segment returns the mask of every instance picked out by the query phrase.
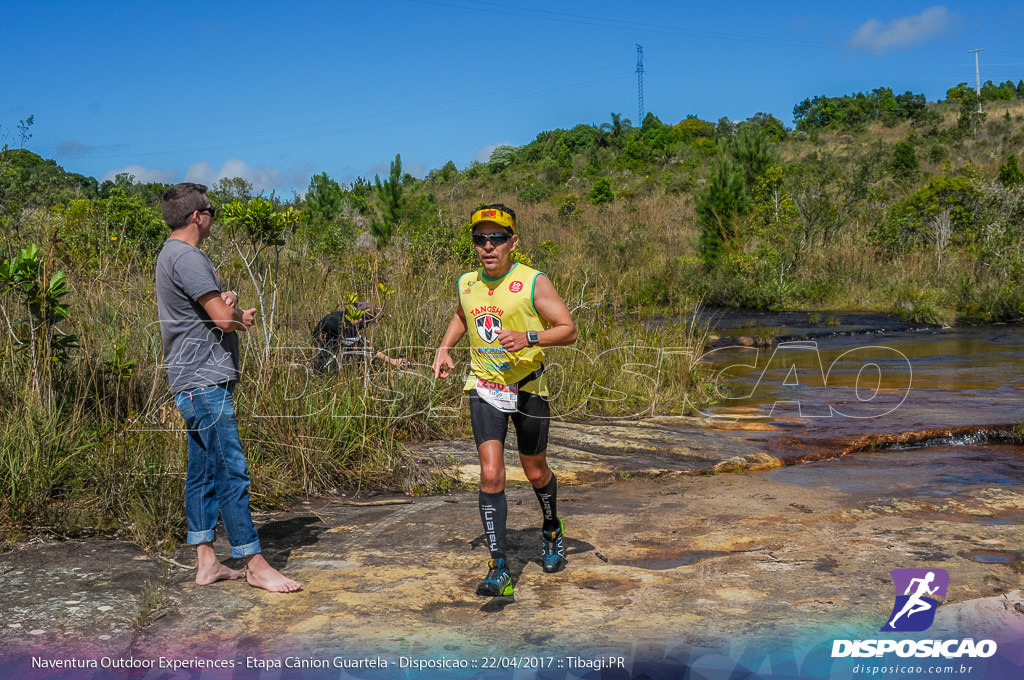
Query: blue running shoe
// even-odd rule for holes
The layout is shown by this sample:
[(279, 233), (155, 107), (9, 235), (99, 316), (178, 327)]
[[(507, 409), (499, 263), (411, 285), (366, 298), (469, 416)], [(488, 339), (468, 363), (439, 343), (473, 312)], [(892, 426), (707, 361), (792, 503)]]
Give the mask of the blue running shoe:
[(560, 570), (564, 567), (566, 562), (563, 542), (564, 532), (564, 524), (560, 518), (558, 519), (559, 527), (553, 534), (546, 531), (542, 532), (543, 538), (543, 546), (541, 558), (544, 573), (553, 573)]
[(491, 559), (489, 563), (489, 571), (487, 576), (477, 587), (476, 594), (484, 596), (512, 596), (514, 588), (509, 570), (506, 566), (505, 560), (501, 558), (496, 559)]

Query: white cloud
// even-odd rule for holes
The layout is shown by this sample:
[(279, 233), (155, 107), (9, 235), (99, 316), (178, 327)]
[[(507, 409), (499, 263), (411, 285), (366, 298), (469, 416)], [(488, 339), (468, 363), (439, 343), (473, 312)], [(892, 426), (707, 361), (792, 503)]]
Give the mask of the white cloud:
[(184, 181), (196, 182), (211, 186), (221, 179), (240, 177), (252, 184), (255, 193), (268, 193), (274, 190), (283, 191), (302, 191), (308, 186), (310, 173), (308, 168), (295, 169), (284, 171), (264, 165), (252, 166), (239, 159), (229, 159), (217, 170), (205, 161), (194, 163), (185, 173)]
[(895, 49), (915, 47), (934, 37), (945, 34), (959, 22), (959, 13), (949, 14), (945, 6), (935, 6), (925, 10), (918, 15), (896, 18), (885, 24), (876, 19), (870, 19), (857, 29), (847, 42), (850, 47), (861, 48), (877, 53)]
[(427, 163), (412, 163), (407, 165), (403, 164), (403, 173), (407, 173), (416, 178), (420, 178), (421, 179), (426, 176), (428, 170)]
[(486, 163), (489, 161), (491, 155), (496, 148), (500, 146), (510, 146), (512, 145), (510, 141), (505, 141), (495, 144), (490, 144), (483, 147), (477, 152), (473, 159), (475, 162)]
[[(422, 178), (426, 175), (428, 167), (426, 163), (409, 163), (403, 159), (402, 162), (402, 175), (409, 174), (417, 178)], [(370, 168), (370, 174), (379, 177), (382, 181), (386, 180), (390, 177), (392, 161), (377, 163)], [(355, 177), (350, 175), (348, 180), (344, 180), (349, 182), (354, 181)]]
[(378, 177), (382, 177), (386, 180), (390, 175), (390, 162), (383, 162), (382, 163), (378, 163), (371, 167), (370, 172)]
[(133, 177), (135, 183), (148, 183), (152, 182), (163, 183), (172, 183), (179, 172), (174, 169), (148, 169), (140, 165), (135, 164), (131, 164), (119, 169), (115, 168), (108, 171), (100, 178), (101, 181), (114, 180), (117, 175), (125, 173)]

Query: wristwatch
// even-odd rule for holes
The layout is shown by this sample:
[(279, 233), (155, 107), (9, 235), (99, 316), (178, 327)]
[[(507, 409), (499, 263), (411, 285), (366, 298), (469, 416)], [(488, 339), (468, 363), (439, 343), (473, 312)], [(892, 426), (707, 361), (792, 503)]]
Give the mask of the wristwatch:
[(529, 346), (536, 346), (539, 342), (539, 331), (531, 330), (526, 332), (527, 341)]

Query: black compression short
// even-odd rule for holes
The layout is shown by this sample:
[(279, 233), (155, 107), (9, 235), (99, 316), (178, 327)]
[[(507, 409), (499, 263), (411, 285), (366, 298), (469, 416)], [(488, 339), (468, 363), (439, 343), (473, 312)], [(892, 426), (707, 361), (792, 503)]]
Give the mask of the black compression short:
[(517, 412), (509, 414), (502, 412), (479, 397), (475, 389), (469, 391), (471, 420), (477, 448), (485, 441), (496, 440), (504, 443), (508, 428), (508, 420), (510, 415), (517, 436), (519, 453), (523, 455), (535, 455), (546, 452), (550, 419), (550, 404), (546, 398), (532, 393), (520, 391), (518, 397)]

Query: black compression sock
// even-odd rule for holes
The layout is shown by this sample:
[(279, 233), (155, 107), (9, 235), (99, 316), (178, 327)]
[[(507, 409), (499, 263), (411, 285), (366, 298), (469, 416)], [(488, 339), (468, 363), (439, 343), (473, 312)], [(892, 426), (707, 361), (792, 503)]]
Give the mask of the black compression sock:
[(492, 559), (505, 558), (506, 544), (507, 500), (504, 491), (494, 494), (486, 493), (480, 490), (478, 499), (480, 514), (484, 529), (486, 542)]
[(534, 488), (535, 493), (541, 506), (544, 519), (542, 529), (545, 532), (552, 534), (561, 527), (558, 520), (556, 503), (557, 497), (557, 481), (553, 472), (549, 481), (543, 488)]

